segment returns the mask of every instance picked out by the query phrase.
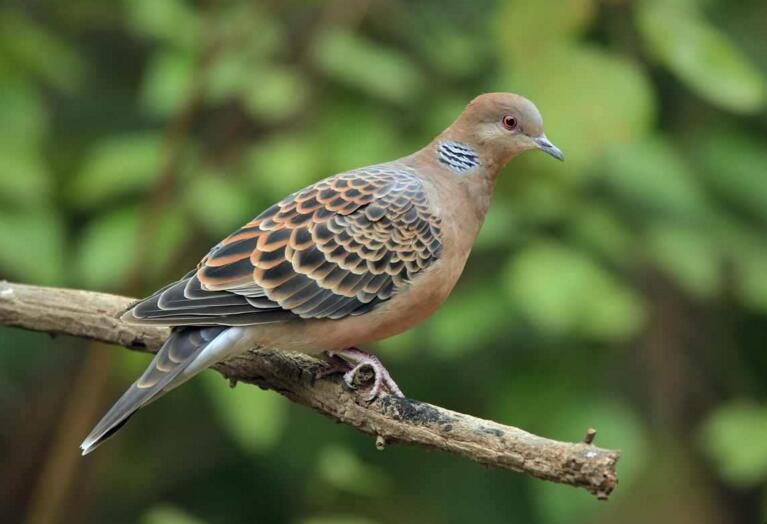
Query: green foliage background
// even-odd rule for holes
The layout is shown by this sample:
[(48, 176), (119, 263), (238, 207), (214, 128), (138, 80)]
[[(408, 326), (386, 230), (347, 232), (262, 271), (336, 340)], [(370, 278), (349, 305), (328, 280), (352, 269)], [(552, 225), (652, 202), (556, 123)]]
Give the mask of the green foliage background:
[(301, 524), (444, 523), (751, 523), (767, 521), (767, 138), (767, 4), (762, 0), (674, 0), (286, 1), (96, 0), (8, 1), (0, 7), (0, 277), (27, 282), (144, 295), (188, 270), (212, 244), (285, 194), (332, 173), (409, 154), (450, 123), (470, 97), (488, 90), (516, 91), (534, 99), (544, 115), (548, 136), (568, 154), (564, 165), (538, 153), (515, 159), (500, 178), (493, 206), (462, 281), (446, 305), (424, 325), (376, 347), (409, 396), (525, 428), (553, 438), (577, 441), (589, 426), (597, 427), (599, 445), (623, 448), (619, 487), (608, 503), (599, 503), (583, 492), (488, 469), (440, 454), (396, 446), (378, 453), (370, 439), (251, 386), (230, 390), (217, 373), (208, 373), (144, 411), (112, 442), (85, 459), (74, 458), (80, 438), (147, 362), (147, 356), (9, 329), (0, 330), (0, 516), (2, 522), (92, 522), (162, 524), (281, 522)]

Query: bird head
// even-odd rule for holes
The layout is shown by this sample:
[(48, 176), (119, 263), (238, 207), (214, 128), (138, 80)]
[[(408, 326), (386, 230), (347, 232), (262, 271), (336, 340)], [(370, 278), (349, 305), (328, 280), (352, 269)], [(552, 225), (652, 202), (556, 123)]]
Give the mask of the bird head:
[(479, 96), (469, 103), (465, 110), (445, 133), (446, 137), (472, 146), (488, 161), (503, 165), (511, 158), (529, 150), (540, 150), (559, 160), (565, 160), (562, 151), (549, 141), (544, 132), (542, 118), (536, 106), (526, 98), (512, 93), (487, 93)]

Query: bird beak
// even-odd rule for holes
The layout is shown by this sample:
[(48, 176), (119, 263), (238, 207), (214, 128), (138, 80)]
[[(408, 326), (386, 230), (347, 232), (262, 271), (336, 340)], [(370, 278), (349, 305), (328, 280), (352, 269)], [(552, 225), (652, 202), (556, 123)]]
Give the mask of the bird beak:
[(538, 148), (546, 153), (559, 160), (564, 162), (564, 155), (562, 151), (557, 147), (549, 141), (545, 135), (540, 136), (533, 139)]

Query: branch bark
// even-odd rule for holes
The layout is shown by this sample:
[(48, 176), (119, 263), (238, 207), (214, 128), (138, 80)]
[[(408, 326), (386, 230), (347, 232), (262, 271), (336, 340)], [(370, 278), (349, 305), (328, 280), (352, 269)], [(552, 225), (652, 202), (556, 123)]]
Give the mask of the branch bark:
[[(559, 442), (534, 435), (517, 428), (463, 414), (418, 401), (393, 397), (384, 393), (370, 405), (356, 393), (347, 389), (337, 377), (315, 380), (318, 371), (326, 365), (323, 361), (301, 354), (255, 348), (246, 353), (215, 366), (217, 370), (232, 381), (251, 383), (278, 392), (294, 402), (311, 408), (335, 420), (352, 426), (362, 432), (376, 437), (376, 443), (380, 448), (387, 443), (413, 444), (449, 452), (489, 466), (521, 472), (537, 478), (584, 488), (601, 499), (606, 499), (618, 483), (615, 468), (620, 455), (619, 451), (602, 449), (593, 445), (593, 430), (589, 430), (584, 442), (572, 443)], [(133, 302), (131, 298), (95, 292), (25, 285), (0, 281), (0, 324), (56, 334), (63, 334), (86, 338), (147, 352), (155, 352), (169, 334), (168, 328), (127, 325), (116, 316)]]

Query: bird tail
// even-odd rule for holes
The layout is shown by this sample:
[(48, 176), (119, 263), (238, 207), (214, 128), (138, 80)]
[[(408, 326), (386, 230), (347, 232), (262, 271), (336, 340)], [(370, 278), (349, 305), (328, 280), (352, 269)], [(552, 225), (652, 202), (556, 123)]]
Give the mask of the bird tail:
[(88, 454), (119, 430), (137, 410), (147, 405), (214, 363), (224, 359), (234, 349), (233, 339), (237, 339), (241, 328), (215, 327), (204, 328), (184, 328), (174, 331), (164, 344), (140, 378), (127, 390), (98, 423), (80, 446), (83, 455)]

